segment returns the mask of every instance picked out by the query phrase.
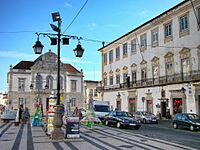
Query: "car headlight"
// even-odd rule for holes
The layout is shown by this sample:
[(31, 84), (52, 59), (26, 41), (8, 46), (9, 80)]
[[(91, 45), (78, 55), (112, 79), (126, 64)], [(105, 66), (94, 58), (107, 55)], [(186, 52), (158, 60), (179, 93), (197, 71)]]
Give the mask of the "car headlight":
[(141, 121), (140, 120), (136, 120), (137, 123), (141, 123)]
[(125, 122), (125, 120), (118, 118), (118, 121), (123, 122)]

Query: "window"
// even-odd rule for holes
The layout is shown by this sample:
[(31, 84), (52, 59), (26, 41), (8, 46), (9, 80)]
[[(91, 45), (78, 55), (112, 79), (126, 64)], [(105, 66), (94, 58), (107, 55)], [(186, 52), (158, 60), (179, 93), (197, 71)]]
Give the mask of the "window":
[(63, 78), (64, 77), (60, 76), (60, 89), (63, 89)]
[(110, 85), (113, 85), (113, 76), (111, 76), (109, 77)]
[(172, 75), (173, 73), (173, 66), (172, 62), (168, 62), (167, 64), (166, 62), (166, 74), (168, 75)]
[(37, 90), (42, 89), (42, 76), (38, 74), (36, 76), (36, 89), (39, 89)]
[(142, 35), (141, 38), (141, 47), (144, 51), (146, 48), (147, 44), (146, 33)]
[(156, 29), (154, 30), (153, 30), (151, 34), (152, 34), (152, 46), (155, 47), (153, 46), (158, 46), (158, 30)]
[(70, 101), (72, 107), (75, 107), (76, 105), (76, 98), (72, 98)]
[(123, 76), (123, 82), (126, 83), (127, 81), (128, 74), (126, 73), (124, 73)]
[(19, 98), (18, 101), (19, 106), (20, 105), (24, 105), (25, 103), (25, 99), (23, 98)]
[(89, 89), (89, 96), (93, 96), (93, 89)]
[(116, 84), (120, 84), (120, 74), (117, 74), (116, 77)]
[(109, 63), (112, 63), (113, 61), (113, 50), (109, 51)]
[(136, 83), (137, 79), (136, 75), (137, 77), (136, 72), (137, 71), (133, 71), (132, 74), (132, 82), (135, 83)]
[(134, 40), (131, 40), (131, 55), (132, 55), (136, 53), (136, 39), (132, 39)]
[(180, 32), (184, 32), (183, 31), (188, 29), (188, 19), (187, 15), (183, 15), (185, 16), (180, 17)]
[(153, 77), (154, 79), (159, 77), (159, 72), (157, 64), (155, 67), (154, 65), (152, 69), (153, 73)]
[(105, 77), (104, 80), (104, 86), (107, 86), (107, 77)]
[(120, 58), (120, 47), (117, 47), (116, 50), (116, 60), (119, 60)]
[(200, 26), (200, 6), (198, 9), (197, 7), (197, 13), (198, 23)]
[(18, 86), (19, 84), (18, 88), (18, 91), (25, 91), (25, 79), (23, 78), (19, 78), (18, 81)]
[(103, 61), (104, 59), (104, 65), (107, 65), (107, 53), (105, 53), (104, 56)]
[(164, 29), (165, 35), (164, 33), (165, 37), (166, 38), (172, 36), (172, 22), (169, 23), (164, 25)]
[(48, 89), (53, 89), (53, 77), (49, 75), (49, 76), (46, 77), (46, 84), (48, 87)]
[(185, 58), (187, 59), (182, 59), (181, 61), (182, 65), (181, 63), (182, 67), (181, 65), (182, 69), (183, 76), (187, 76), (186, 77), (190, 74), (190, 69), (191, 71), (190, 66), (190, 62), (189, 58)]
[(94, 89), (94, 96), (97, 96), (97, 89)]
[(126, 57), (127, 55), (127, 43), (123, 44), (123, 56)]
[(200, 70), (200, 52), (198, 52), (198, 70)]
[(78, 81), (74, 80), (71, 80), (71, 92), (76, 92), (76, 82)]
[(145, 82), (147, 78), (147, 73), (146, 68), (143, 68), (141, 71), (141, 76), (142, 82)]

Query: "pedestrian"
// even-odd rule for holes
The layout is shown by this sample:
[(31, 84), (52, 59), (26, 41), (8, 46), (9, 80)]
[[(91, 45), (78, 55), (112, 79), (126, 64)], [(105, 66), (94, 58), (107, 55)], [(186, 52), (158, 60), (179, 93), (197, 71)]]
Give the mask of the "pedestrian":
[(83, 115), (80, 108), (78, 111), (79, 120), (80, 119), (84, 118), (83, 117)]
[(24, 112), (23, 113), (23, 121), (25, 124), (28, 120), (29, 122), (30, 114), (28, 108), (26, 107)]
[(18, 120), (19, 118), (18, 122), (20, 123), (22, 120), (23, 107), (23, 105), (20, 105), (19, 108), (19, 116)]
[(73, 114), (75, 115), (73, 116), (78, 116), (79, 114), (78, 108), (77, 106), (74, 110)]

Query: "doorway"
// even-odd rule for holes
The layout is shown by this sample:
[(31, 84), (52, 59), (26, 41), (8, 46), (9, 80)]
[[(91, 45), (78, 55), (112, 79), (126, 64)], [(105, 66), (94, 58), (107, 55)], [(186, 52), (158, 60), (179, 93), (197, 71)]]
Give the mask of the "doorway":
[(161, 102), (161, 115), (162, 117), (166, 117), (166, 102)]
[(147, 112), (149, 113), (153, 113), (153, 105), (152, 100), (147, 100)]
[(119, 110), (120, 112), (121, 108), (121, 100), (117, 100), (116, 102), (116, 106), (117, 110)]
[(136, 111), (136, 107), (135, 98), (130, 98), (129, 100), (128, 107), (129, 105), (128, 109), (129, 107), (128, 112), (132, 114)]

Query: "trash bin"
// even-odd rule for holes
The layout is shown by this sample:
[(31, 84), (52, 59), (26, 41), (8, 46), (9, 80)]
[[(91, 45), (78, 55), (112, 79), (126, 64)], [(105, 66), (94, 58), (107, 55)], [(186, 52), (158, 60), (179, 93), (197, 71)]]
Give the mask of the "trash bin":
[(79, 128), (80, 124), (79, 123), (79, 117), (67, 117), (66, 126), (66, 133), (65, 138), (80, 138), (80, 135), (79, 130), (80, 132)]

